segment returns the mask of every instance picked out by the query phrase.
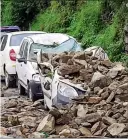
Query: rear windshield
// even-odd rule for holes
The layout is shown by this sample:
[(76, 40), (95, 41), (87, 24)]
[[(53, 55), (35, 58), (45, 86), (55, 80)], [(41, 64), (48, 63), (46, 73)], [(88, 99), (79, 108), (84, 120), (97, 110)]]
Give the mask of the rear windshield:
[(18, 29), (2, 29), (1, 32), (13, 32), (20, 31)]
[(20, 46), (20, 44), (24, 37), (31, 36), (32, 35), (39, 34), (41, 33), (24, 33), (26, 34), (21, 34), (13, 35), (11, 38), (10, 42), (10, 46)]

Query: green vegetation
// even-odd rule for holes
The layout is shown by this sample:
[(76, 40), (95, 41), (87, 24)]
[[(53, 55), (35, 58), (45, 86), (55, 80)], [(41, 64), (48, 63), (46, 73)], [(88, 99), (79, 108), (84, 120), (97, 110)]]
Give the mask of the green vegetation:
[[(78, 41), (82, 42), (84, 49), (93, 45), (100, 46), (104, 48), (108, 54), (111, 60), (116, 61), (122, 61), (128, 63), (128, 56), (123, 54), (124, 46), (124, 34), (123, 29), (128, 21), (128, 9), (126, 6), (127, 0), (120, 0), (116, 1), (104, 0), (75, 0), (67, 1), (69, 0), (59, 0), (55, 1), (49, 0), (23, 0), (22, 2), (19, 0), (10, 0), (4, 7), (2, 11), (2, 24), (15, 24), (20, 26), (21, 28), (33, 30), (40, 30), (48, 32), (59, 32), (66, 33), (70, 35), (75, 37)], [(9, 14), (6, 13), (9, 12)]]

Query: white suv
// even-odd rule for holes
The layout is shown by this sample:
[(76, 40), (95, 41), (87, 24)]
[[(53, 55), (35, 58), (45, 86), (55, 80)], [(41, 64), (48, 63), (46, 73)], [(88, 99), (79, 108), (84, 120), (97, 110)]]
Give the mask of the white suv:
[(16, 86), (16, 68), (15, 70), (16, 64), (15, 66), (16, 62), (16, 55), (19, 50), (21, 41), (22, 41), (24, 37), (35, 34), (41, 34), (45, 32), (35, 31), (21, 31), (19, 32), (15, 32), (2, 34), (1, 37), (0, 54), (0, 76), (3, 77), (1, 76), (5, 77), (5, 82), (7, 87), (11, 87)]
[(81, 48), (77, 41), (73, 38), (70, 36), (64, 34), (56, 33), (48, 33), (46, 34), (34, 35), (27, 37), (25, 37), (20, 47), (20, 50), (18, 55), (17, 56), (16, 65), (16, 69), (18, 80), (18, 84), (20, 96), (26, 93), (27, 90), (28, 97), (33, 101), (37, 100), (39, 98), (43, 97), (43, 93), (41, 88), (40, 77), (37, 62), (37, 52), (41, 50), (46, 53), (60, 53), (66, 51), (76, 51), (81, 50)]

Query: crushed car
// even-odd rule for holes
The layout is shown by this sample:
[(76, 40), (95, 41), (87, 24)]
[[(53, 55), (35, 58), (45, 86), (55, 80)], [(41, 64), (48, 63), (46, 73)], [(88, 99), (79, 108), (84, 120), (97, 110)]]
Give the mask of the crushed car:
[[(80, 73), (81, 69), (82, 69), (86, 68), (87, 64), (85, 56), (90, 58), (90, 56), (94, 57), (100, 60), (108, 60), (108, 57), (104, 50), (100, 47), (92, 47), (82, 52), (68, 52), (56, 54), (51, 52), (52, 53), (45, 53), (41, 51), (40, 50), (37, 54), (37, 58), (38, 66), (40, 77), (42, 90), (44, 95), (44, 105), (47, 110), (47, 108), (51, 109), (53, 107), (58, 107), (58, 106), (67, 104), (73, 101), (71, 100), (81, 95), (85, 95), (87, 92), (87, 88), (84, 88), (85, 83), (83, 79), (79, 79), (79, 77), (83, 78), (84, 77), (83, 73), (81, 76)], [(88, 76), (89, 74), (87, 73), (88, 75), (85, 75), (88, 81), (89, 81)], [(76, 79), (79, 81), (75, 81), (74, 83), (74, 79)], [(49, 58), (46, 61), (45, 57)], [(45, 58), (45, 63), (44, 61)]]

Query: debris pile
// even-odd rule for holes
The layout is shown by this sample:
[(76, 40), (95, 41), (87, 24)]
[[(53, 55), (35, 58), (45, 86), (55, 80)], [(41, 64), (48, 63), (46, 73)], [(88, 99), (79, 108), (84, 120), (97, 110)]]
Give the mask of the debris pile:
[[(5, 112), (2, 112), (1, 123), (2, 126), (1, 131), (4, 135), (20, 137), (41, 138), (49, 137), (52, 138), (72, 137), (73, 138), (80, 137), (78, 138), (89, 137), (128, 137), (128, 72), (126, 68), (120, 63), (113, 63), (108, 60), (102, 60), (92, 56), (92, 52), (79, 52), (75, 53), (73, 52), (71, 53), (64, 53), (56, 55), (42, 55), (42, 60), (45, 62), (49, 62), (53, 65), (54, 69), (58, 68), (58, 74), (65, 78), (69, 79), (73, 83), (77, 84), (80, 83), (87, 92), (86, 94), (73, 98), (73, 102), (70, 104), (51, 109), (49, 112), (45, 111), (44, 110), (43, 106), (39, 100), (33, 103), (31, 101), (19, 99), (11, 100), (5, 104), (4, 108)], [(48, 73), (48, 69), (42, 72)]]

